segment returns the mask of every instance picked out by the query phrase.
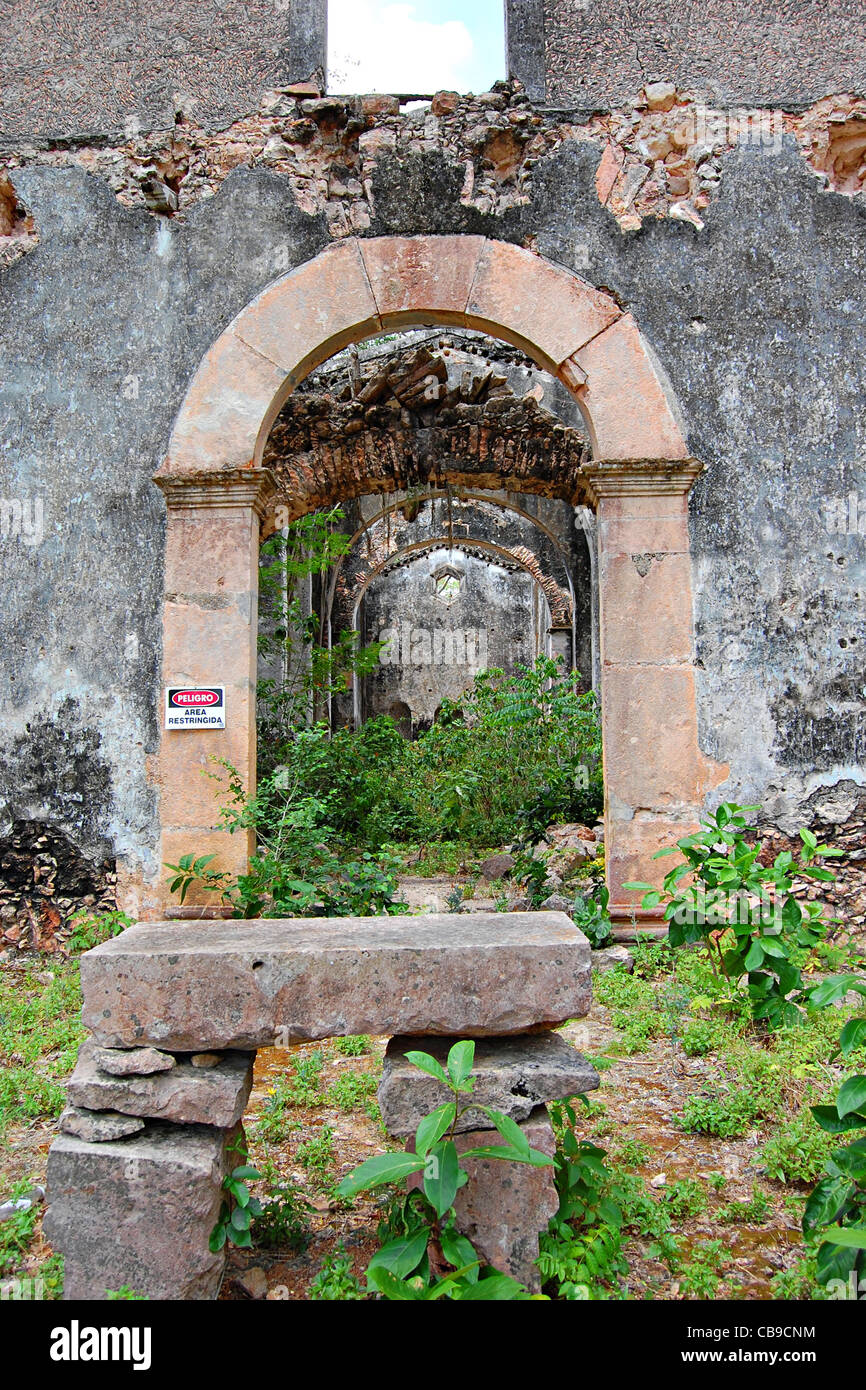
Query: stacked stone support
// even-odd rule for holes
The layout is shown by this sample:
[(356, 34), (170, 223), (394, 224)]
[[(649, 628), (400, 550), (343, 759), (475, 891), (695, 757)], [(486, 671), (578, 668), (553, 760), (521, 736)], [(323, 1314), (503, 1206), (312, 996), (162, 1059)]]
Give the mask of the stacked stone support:
[[(123, 1285), (151, 1298), (204, 1299), (217, 1297), (226, 1258), (207, 1247), (223, 1199), (222, 1181), (234, 1162), (257, 1047), (363, 1033), (391, 1036), (382, 1085), (383, 1112), (391, 1132), (404, 1138), (440, 1099), (404, 1060), (411, 1034), (422, 1048), (446, 1054), (454, 1038), (477, 1038), (477, 1103), (503, 1110), (521, 1123), (533, 1146), (553, 1154), (553, 1136), (544, 1103), (599, 1084), (591, 1067), (550, 1029), (589, 1010), (591, 953), (586, 939), (564, 914), (545, 912), (401, 918), (311, 919), (138, 925), (82, 957), (83, 1017), (91, 1035), (83, 1045), (68, 1090), (68, 1104), (49, 1158), (46, 1235), (66, 1259), (65, 1298), (100, 1299)], [(557, 1206), (551, 1170), (469, 1159), (476, 1172), (456, 1202), (458, 1220), (485, 1260), (532, 1284), (538, 1235)], [(487, 1117), (479, 1111), (465, 1115), (458, 1147), (490, 1142)]]
[[(455, 1143), (458, 1151), (501, 1142), (489, 1117), (479, 1107), (497, 1110), (517, 1122), (532, 1147), (553, 1157), (555, 1141), (546, 1101), (561, 1100), (598, 1087), (600, 1078), (589, 1062), (554, 1031), (515, 1037), (477, 1039), (471, 1102), (456, 1121)], [(483, 1260), (538, 1292), (540, 1282), (536, 1262), (540, 1236), (559, 1207), (552, 1166), (538, 1167), (499, 1160), (468, 1159), (465, 1165), (470, 1180), (458, 1193), (454, 1204), (457, 1226), (470, 1240)], [(389, 1042), (378, 1096), (384, 1124), (393, 1136), (410, 1140), (423, 1116), (450, 1098), (446, 1087), (408, 1062), (407, 1051), (427, 1051), (444, 1065), (451, 1040), (431, 1037), (395, 1037)], [(409, 1186), (420, 1186), (420, 1177), (411, 1178)]]

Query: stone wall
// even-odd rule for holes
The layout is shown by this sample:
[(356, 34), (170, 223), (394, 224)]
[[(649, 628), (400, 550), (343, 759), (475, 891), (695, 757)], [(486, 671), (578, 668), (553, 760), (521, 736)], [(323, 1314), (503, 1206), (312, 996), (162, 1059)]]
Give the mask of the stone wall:
[(783, 5), (776, 0), (539, 0), (544, 12), (544, 42), (547, 101), (554, 105), (592, 110), (617, 105), (645, 81), (670, 80), (699, 89), (723, 105), (773, 105), (792, 110), (834, 92), (866, 93), (866, 14), (857, 0), (787, 0)]
[[(157, 745), (164, 504), (150, 480), (164, 454), (171, 426), (197, 362), (229, 321), (262, 287), (352, 229), (363, 234), (471, 232), (529, 247), (611, 292), (634, 314), (682, 409), (690, 448), (707, 466), (690, 499), (703, 751), (731, 768), (721, 794), (766, 804), (778, 824), (789, 824), (809, 797), (842, 781), (863, 782), (864, 704), (861, 649), (866, 578), (866, 368), (861, 347), (866, 308), (866, 220), (860, 159), (863, 103), (843, 94), (783, 120), (778, 139), (736, 138), (729, 125), (706, 157), (690, 144), (685, 159), (710, 187), (700, 189), (660, 151), (671, 125), (699, 117), (692, 96), (635, 89), (633, 105), (583, 120), (536, 110), (515, 87), (470, 102), (442, 93), (429, 110), (407, 112), (387, 98), (308, 102), (289, 92), (271, 94), (258, 112), (213, 135), (190, 118), (167, 135), (130, 137), (121, 144), (18, 143), (5, 159), (6, 267), (0, 270), (0, 484), (3, 576), (0, 794), (9, 820), (51, 824), (96, 864), (116, 856), (121, 880), (139, 866), (157, 878), (154, 799), (147, 764)], [(647, 171), (631, 204), (616, 191), (619, 149)], [(642, 152), (652, 130), (662, 142)]]
[[(362, 717), (391, 713), (395, 704), (407, 705), (414, 728), (430, 725), (444, 699), (456, 700), (482, 668), (496, 667), (512, 672), (518, 664), (531, 664), (538, 650), (544, 650), (549, 610), (527, 572), (486, 559), (457, 546), (451, 549), (428, 551), (397, 565), (375, 580), (365, 592), (358, 621), (364, 641), (386, 641), (377, 670), (361, 682)], [(454, 596), (444, 603), (436, 594), (436, 578), (444, 575), (454, 578)]]
[(263, 89), (284, 82), (302, 81), (316, 73), (321, 83), (325, 62), (325, 0), (177, 0), (169, 7), (136, 3), (132, 0), (64, 0), (63, 5), (46, 5), (40, 0), (15, 0), (4, 8), (3, 84), (0, 88), (0, 149), (55, 141), (113, 137), (134, 132), (173, 129), (179, 111), (192, 111), (204, 130), (218, 130), (255, 106)]

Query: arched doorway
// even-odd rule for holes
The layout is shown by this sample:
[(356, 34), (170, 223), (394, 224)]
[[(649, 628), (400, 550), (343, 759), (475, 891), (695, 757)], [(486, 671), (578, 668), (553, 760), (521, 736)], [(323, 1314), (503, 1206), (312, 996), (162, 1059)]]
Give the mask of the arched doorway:
[[(166, 458), (156, 477), (168, 506), (163, 673), (166, 684), (212, 683), (226, 686), (227, 729), (163, 735), (157, 771), (163, 862), (176, 862), (179, 854), (215, 852), (222, 867), (241, 871), (251, 846), (213, 829), (213, 794), (200, 772), (212, 754), (230, 759), (250, 787), (255, 781), (256, 596), (259, 530), (276, 487), (261, 459), (270, 428), (289, 394), (311, 369), (347, 344), (399, 326), (442, 323), (477, 329), (518, 346), (571, 390), (587, 422), (594, 457), (568, 476), (557, 476), (543, 450), (509, 458), (507, 437), (493, 441), (483, 475), (456, 465), (448, 483), (537, 492), (592, 506), (597, 514), (607, 873), (614, 918), (631, 917), (631, 896), (620, 891), (623, 880), (659, 877), (654, 852), (693, 825), (704, 797), (727, 773), (699, 750), (694, 682), (692, 593), (688, 533), (688, 492), (701, 467), (689, 454), (669, 389), (633, 318), (608, 295), (527, 250), (475, 236), (346, 239), (267, 288), (236, 317), (204, 357), (176, 421)], [(297, 513), (322, 504), (322, 479), (299, 483)], [(326, 487), (371, 491), (369, 480), (343, 477), (338, 456)], [(144, 894), (144, 912), (158, 916), (164, 899), (159, 884)], [(400, 478), (376, 480), (381, 490), (400, 486)]]

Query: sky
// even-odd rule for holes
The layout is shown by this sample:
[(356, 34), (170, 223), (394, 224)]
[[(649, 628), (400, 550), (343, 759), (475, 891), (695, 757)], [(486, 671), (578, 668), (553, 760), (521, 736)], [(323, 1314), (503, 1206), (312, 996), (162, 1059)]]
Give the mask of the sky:
[(466, 92), (487, 91), (495, 80), (505, 77), (503, 0), (413, 0), (409, 4), (390, 0), (328, 0), (328, 87), (334, 92), (432, 93), (443, 88)]

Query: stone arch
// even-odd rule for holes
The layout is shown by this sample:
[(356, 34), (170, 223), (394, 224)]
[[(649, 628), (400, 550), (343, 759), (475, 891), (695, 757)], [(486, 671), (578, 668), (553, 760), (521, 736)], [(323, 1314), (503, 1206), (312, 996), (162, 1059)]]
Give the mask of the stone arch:
[[(593, 455), (575, 486), (597, 510), (608, 882), (615, 917), (635, 917), (623, 880), (659, 877), (651, 854), (693, 825), (704, 797), (728, 772), (702, 754), (698, 743), (687, 500), (701, 466), (690, 458), (670, 388), (633, 318), (609, 295), (528, 250), (476, 236), (347, 238), (263, 290), (230, 324), (207, 352), (188, 389), (157, 476), (168, 506), (164, 625), (165, 684), (221, 683), (226, 686), (227, 729), (164, 734), (153, 772), (160, 799), (161, 845), (157, 859), (126, 903), (143, 917), (164, 915), (165, 893), (162, 865), (192, 851), (216, 853), (223, 868), (243, 870), (252, 842), (217, 830), (213, 785), (200, 776), (214, 755), (230, 760), (250, 787), (255, 783), (256, 602), (259, 528), (277, 489), (261, 459), (270, 427), (291, 390), (311, 369), (348, 343), (400, 326), (442, 323), (480, 330), (517, 346), (571, 390), (588, 425)], [(490, 479), (473, 485), (501, 488), (505, 451), (490, 460)]]
[(271, 425), (291, 390), (313, 369), (349, 343), (401, 326), (440, 322), (479, 330), (518, 346), (539, 365), (561, 379), (576, 397), (587, 422), (595, 458), (680, 460), (688, 453), (669, 388), (631, 316), (611, 298), (570, 272), (520, 247), (475, 236), (347, 238), (270, 285), (235, 317), (203, 359), (181, 408), (159, 476), (190, 475), (259, 466)]
[[(434, 580), (441, 575), (466, 579), (468, 566), (477, 561), (520, 573), (530, 581), (532, 594), (527, 649), (519, 659), (531, 664), (534, 653), (560, 654), (571, 667), (571, 599), (566, 589), (562, 589), (528, 548), (471, 537), (453, 538), (446, 534), (434, 534), (404, 544), (389, 553), (370, 558), (368, 563), (350, 575), (351, 582), (342, 599), (352, 630), (364, 629), (360, 611), (370, 589), (386, 576), (427, 556), (432, 559), (426, 573)], [(418, 686), (409, 672), (419, 663), (406, 657), (408, 637), (403, 636), (401, 659), (384, 659), (385, 666), (397, 666), (395, 689), (410, 702), (416, 727), (423, 727), (435, 717), (429, 697), (457, 699), (478, 669), (505, 666), (502, 650), (488, 650), (487, 642), (490, 613), (484, 606), (469, 618), (464, 607), (462, 619), (458, 619), (461, 658), (454, 658), (450, 634), (447, 640), (450, 655), (445, 664), (454, 680), (446, 680), (447, 689), (442, 686), (443, 671), (436, 655), (436, 630), (439, 620), (432, 617), (430, 608), (417, 599), (404, 608), (394, 608), (392, 619), (405, 618), (402, 626), (423, 631), (432, 624), (433, 645), (417, 674), (424, 676)], [(356, 727), (372, 714), (382, 712), (384, 696), (380, 687), (377, 698), (356, 675), (352, 682), (351, 707), (347, 698), (335, 708), (342, 723), (350, 716)], [(377, 629), (368, 632), (363, 640), (379, 640), (382, 636), (381, 619)], [(563, 646), (556, 640), (565, 629), (570, 640)], [(452, 609), (449, 605), (445, 622), (449, 628)], [(368, 678), (375, 689), (377, 673)], [(390, 630), (394, 625), (390, 620), (384, 624)], [(433, 687), (424, 684), (433, 678)], [(438, 552), (442, 562), (434, 562)]]
[(494, 542), (464, 537), (455, 539), (445, 535), (436, 535), (410, 544), (380, 560), (372, 562), (367, 569), (352, 576), (353, 582), (346, 595), (346, 601), (355, 611), (370, 584), (387, 571), (401, 562), (433, 550), (450, 550), (477, 553), (519, 568), (528, 573), (542, 591), (548, 603), (552, 622), (558, 626), (568, 626), (571, 621), (571, 596), (550, 574), (543, 570), (536, 555), (525, 546), (510, 548)]

